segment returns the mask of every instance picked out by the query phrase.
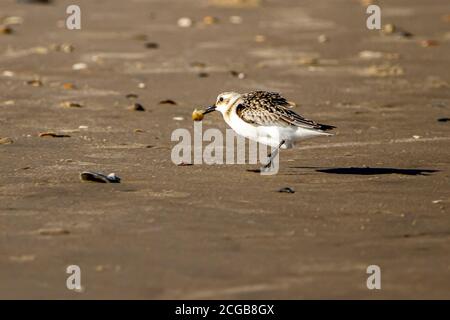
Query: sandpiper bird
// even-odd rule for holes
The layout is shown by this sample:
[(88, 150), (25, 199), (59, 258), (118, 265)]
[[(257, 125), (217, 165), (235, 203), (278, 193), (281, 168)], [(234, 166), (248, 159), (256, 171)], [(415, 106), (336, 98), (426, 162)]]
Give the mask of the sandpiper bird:
[(241, 94), (234, 92), (226, 92), (219, 95), (215, 104), (207, 108), (202, 112), (205, 114), (215, 111), (220, 111), (226, 123), (237, 133), (247, 138), (275, 148), (271, 153), (266, 168), (270, 167), (273, 159), (277, 154), (280, 148), (287, 149), (293, 148), (297, 141), (319, 136), (328, 136), (333, 134), (326, 132), (336, 127), (330, 125), (320, 124), (299, 115), (290, 109), (293, 105), (278, 93), (262, 91), (255, 91), (245, 94)]

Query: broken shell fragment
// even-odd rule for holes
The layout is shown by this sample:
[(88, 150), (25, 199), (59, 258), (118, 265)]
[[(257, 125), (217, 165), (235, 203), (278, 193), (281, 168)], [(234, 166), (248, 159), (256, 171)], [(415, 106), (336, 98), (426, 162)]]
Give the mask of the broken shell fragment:
[(145, 42), (145, 47), (148, 49), (157, 49), (159, 48), (159, 44), (155, 42), (147, 42), (146, 44)]
[(34, 261), (36, 257), (36, 256), (31, 254), (29, 255), (11, 256), (9, 258), (10, 261), (20, 263), (24, 263)]
[(303, 57), (298, 60), (298, 64), (308, 66), (315, 66), (319, 65), (319, 59), (314, 57)]
[(0, 145), (5, 144), (5, 145), (8, 144), (12, 144), (13, 142), (13, 140), (11, 138), (7, 137), (3, 138), (0, 138)]
[(261, 5), (262, 0), (209, 0), (208, 2), (212, 5), (217, 7), (236, 8), (250, 8), (257, 7)]
[(58, 50), (65, 53), (70, 53), (74, 51), (75, 49), (73, 45), (65, 43), (64, 43), (59, 46)]
[(202, 121), (204, 117), (204, 114), (202, 110), (196, 109), (195, 109), (192, 114), (192, 120), (195, 121)]
[(190, 67), (195, 68), (197, 68), (202, 69), (206, 67), (206, 64), (202, 62), (196, 61), (190, 63)]
[(43, 85), (42, 81), (37, 79), (32, 79), (34, 80), (30, 80), (26, 81), (26, 84), (34, 87), (41, 87)]
[(289, 187), (285, 187), (280, 189), (279, 188), (278, 192), (283, 193), (295, 193), (295, 190)]
[(230, 16), (229, 19), (230, 23), (235, 24), (241, 24), (243, 22), (243, 18), (240, 16)]
[(49, 48), (54, 51), (58, 52), (69, 53), (73, 52), (75, 49), (75, 47), (69, 43), (64, 43), (60, 44), (56, 43), (52, 43)]
[(64, 83), (63, 86), (63, 88), (67, 90), (71, 90), (76, 89), (76, 86), (72, 83)]
[(2, 72), (2, 75), (6, 77), (12, 77), (16, 74), (14, 72), (9, 70), (6, 70)]
[(364, 51), (359, 52), (359, 57), (363, 59), (379, 59), (384, 57), (384, 53), (383, 52), (379, 52), (375, 51), (364, 50)]
[(70, 234), (70, 231), (66, 229), (62, 228), (54, 227), (56, 228), (47, 228), (39, 229), (38, 232), (41, 235), (46, 236), (50, 236), (65, 235)]
[(37, 54), (43, 55), (48, 54), (49, 50), (47, 47), (40, 46), (32, 48), (33, 52)]
[(183, 161), (182, 161), (176, 165), (179, 166), (191, 166), (194, 164), (190, 163), (186, 163)]
[(439, 44), (439, 42), (435, 40), (424, 40), (420, 42), (420, 45), (423, 47), (429, 47), (438, 46)]
[(49, 0), (18, 0), (19, 3), (28, 3), (32, 4), (34, 3), (45, 4), (49, 4), (53, 1)]
[(240, 72), (232, 70), (231, 72), (230, 70), (230, 74), (233, 76), (238, 78), (239, 79), (243, 79), (247, 76), (242, 72)]
[(137, 94), (131, 93), (129, 94), (127, 94), (126, 97), (128, 99), (137, 99), (139, 96)]
[(3, 24), (6, 25), (19, 25), (23, 24), (24, 19), (22, 17), (18, 16), (8, 16), (3, 19)]
[(102, 183), (120, 183), (121, 179), (114, 173), (110, 173), (109, 175), (105, 175), (101, 173), (87, 171), (80, 173), (80, 177), (81, 181), (95, 182)]
[(410, 32), (403, 30), (401, 30), (398, 32), (400, 36), (407, 38), (409, 38), (413, 37), (413, 34)]
[(61, 107), (72, 108), (82, 108), (83, 106), (82, 104), (74, 102), (69, 101), (65, 101), (60, 104)]
[(7, 26), (3, 25), (0, 25), (0, 34), (11, 34), (13, 33), (13, 29), (10, 27), (6, 25)]
[(70, 135), (64, 134), (59, 134), (52, 132), (41, 132), (43, 133), (39, 133), (39, 137), (47, 137), (62, 138), (71, 137)]
[(158, 103), (160, 104), (164, 104), (177, 105), (177, 104), (174, 100), (168, 99), (164, 100), (163, 100)]
[(404, 70), (401, 66), (397, 65), (384, 64), (382, 65), (373, 65), (365, 69), (363, 73), (366, 75), (371, 76), (382, 77), (401, 76), (404, 74)]
[(130, 110), (135, 111), (145, 111), (145, 109), (141, 104), (137, 103), (133, 103), (129, 108)]
[(215, 17), (211, 16), (205, 16), (203, 19), (203, 23), (207, 25), (215, 24), (219, 22), (219, 19)]
[(118, 177), (115, 173), (111, 173), (107, 175), (107, 178), (110, 183), (120, 183), (121, 179), (122, 178)]
[(190, 18), (186, 17), (181, 17), (183, 18), (178, 19), (177, 23), (179, 27), (186, 28), (191, 27), (193, 23), (193, 22)]
[(81, 63), (77, 63), (72, 66), (72, 69), (77, 71), (82, 70), (84, 70), (88, 68), (87, 64), (85, 63), (79, 62)]
[(370, 5), (375, 4), (376, 1), (374, 0), (360, 0), (361, 5), (366, 6), (366, 7)]

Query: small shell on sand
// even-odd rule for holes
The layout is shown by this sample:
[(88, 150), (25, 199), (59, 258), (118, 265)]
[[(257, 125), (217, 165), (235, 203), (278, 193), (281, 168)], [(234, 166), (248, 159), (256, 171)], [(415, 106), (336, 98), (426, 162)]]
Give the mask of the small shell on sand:
[(15, 75), (15, 73), (14, 72), (9, 70), (6, 70), (2, 72), (2, 75), (5, 77), (14, 77)]
[(237, 8), (250, 7), (256, 7), (260, 6), (262, 1), (260, 0), (209, 0), (209, 3), (214, 6), (221, 7)]
[(50, 236), (65, 235), (70, 234), (70, 231), (66, 229), (60, 228), (54, 227), (56, 228), (47, 228), (39, 229), (38, 232), (41, 235), (46, 236)]
[(300, 65), (311, 66), (316, 66), (320, 64), (320, 62), (318, 58), (314, 57), (303, 57), (298, 60), (298, 64)]
[(61, 107), (70, 108), (81, 108), (84, 106), (81, 104), (76, 102), (66, 101), (60, 104)]
[(4, 25), (19, 25), (23, 24), (24, 19), (22, 17), (18, 16), (8, 16), (4, 18), (2, 22), (3, 22)]
[(133, 99), (137, 99), (140, 97), (136, 94), (132, 93), (129, 94), (128, 95), (127, 93), (126, 98), (131, 100)]
[(59, 134), (52, 132), (41, 132), (43, 133), (39, 133), (39, 137), (45, 137), (62, 138), (71, 137), (70, 135), (64, 134)]
[(371, 51), (365, 50), (367, 51), (362, 51), (359, 53), (359, 57), (363, 59), (369, 59), (367, 60), (374, 59), (382, 59), (380, 58), (386, 59), (393, 60), (401, 58), (399, 53), (391, 52), (383, 52)]
[(230, 23), (235, 24), (241, 24), (243, 22), (243, 18), (240, 16), (236, 16), (237, 15), (233, 16), (230, 16), (229, 19)]
[(35, 255), (29, 254), (29, 255), (11, 256), (9, 258), (10, 261), (20, 263), (24, 263), (34, 261), (36, 257)]
[(133, 103), (130, 107), (129, 105), (129, 110), (136, 111), (145, 111), (145, 109), (141, 104), (137, 103)]
[(193, 22), (190, 18), (186, 17), (181, 17), (183, 18), (178, 19), (177, 23), (179, 27), (186, 28), (191, 27), (193, 23)]
[(431, 47), (438, 46), (439, 44), (439, 42), (435, 40), (424, 40), (420, 42), (420, 45), (423, 47)]
[(147, 42), (146, 44), (145, 42), (145, 47), (148, 49), (157, 49), (159, 48), (159, 44), (155, 42)]
[(34, 87), (39, 87), (43, 86), (43, 85), (42, 81), (37, 79), (32, 79), (34, 80), (30, 80), (26, 81), (26, 84)]
[(186, 163), (183, 161), (182, 161), (176, 165), (179, 166), (191, 166), (194, 164), (190, 163)]
[(196, 109), (195, 109), (192, 114), (192, 120), (195, 121), (202, 121), (204, 117), (204, 114), (202, 110)]
[(278, 192), (283, 193), (295, 193), (295, 190), (289, 187), (285, 187), (280, 189), (279, 188)]
[(87, 64), (85, 63), (79, 62), (81, 63), (75, 63), (72, 67), (72, 69), (77, 71), (80, 70), (84, 70), (88, 68)]
[(232, 70), (231, 72), (230, 70), (230, 74), (233, 76), (238, 78), (239, 79), (243, 79), (247, 76), (242, 72), (240, 72)]
[(76, 86), (72, 83), (65, 83), (61, 86), (66, 90), (72, 90), (76, 89)]
[(401, 66), (397, 65), (384, 64), (382, 65), (374, 65), (367, 68), (363, 71), (363, 74), (369, 76), (383, 77), (400, 76), (404, 75), (404, 70)]
[(5, 144), (3, 145), (12, 144), (13, 142), (13, 140), (12, 139), (8, 137), (3, 137), (5, 138), (0, 138), (0, 145)]
[(75, 49), (73, 45), (66, 43), (62, 43), (64, 44), (52, 44), (50, 45), (50, 49), (54, 51), (66, 53), (70, 53), (74, 51)]
[(1, 25), (0, 26), (0, 34), (11, 34), (13, 33), (13, 29), (10, 27), (6, 25), (7, 26)]
[(105, 175), (101, 173), (85, 171), (80, 174), (80, 177), (81, 181), (95, 182), (102, 183), (120, 183), (121, 179), (114, 173), (110, 173), (109, 175)]
[(161, 104), (166, 104), (173, 105), (177, 105), (177, 104), (174, 100), (168, 99), (164, 100), (163, 100), (158, 103)]
[(219, 22), (219, 19), (215, 17), (211, 16), (205, 16), (203, 19), (203, 23), (207, 25), (210, 25), (215, 24)]

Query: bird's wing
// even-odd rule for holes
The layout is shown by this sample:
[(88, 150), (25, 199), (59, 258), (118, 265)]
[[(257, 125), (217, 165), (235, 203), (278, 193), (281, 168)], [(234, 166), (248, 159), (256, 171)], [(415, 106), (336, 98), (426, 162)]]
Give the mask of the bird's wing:
[(335, 127), (332, 126), (323, 125), (307, 119), (301, 116), (289, 109), (292, 104), (279, 94), (277, 93), (261, 91), (256, 91), (243, 95), (243, 103), (237, 106), (236, 112), (241, 119), (248, 123), (259, 126), (274, 126), (272, 125), (287, 127), (292, 126), (315, 130), (329, 130)]

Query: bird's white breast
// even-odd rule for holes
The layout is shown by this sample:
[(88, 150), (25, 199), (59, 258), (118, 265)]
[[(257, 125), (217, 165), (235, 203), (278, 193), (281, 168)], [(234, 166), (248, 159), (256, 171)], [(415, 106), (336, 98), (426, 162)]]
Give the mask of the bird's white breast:
[(273, 126), (255, 126), (244, 121), (233, 110), (228, 117), (224, 116), (224, 119), (231, 128), (238, 134), (243, 136), (247, 138), (269, 146), (276, 147), (279, 145), (285, 135), (281, 134), (279, 127)]

